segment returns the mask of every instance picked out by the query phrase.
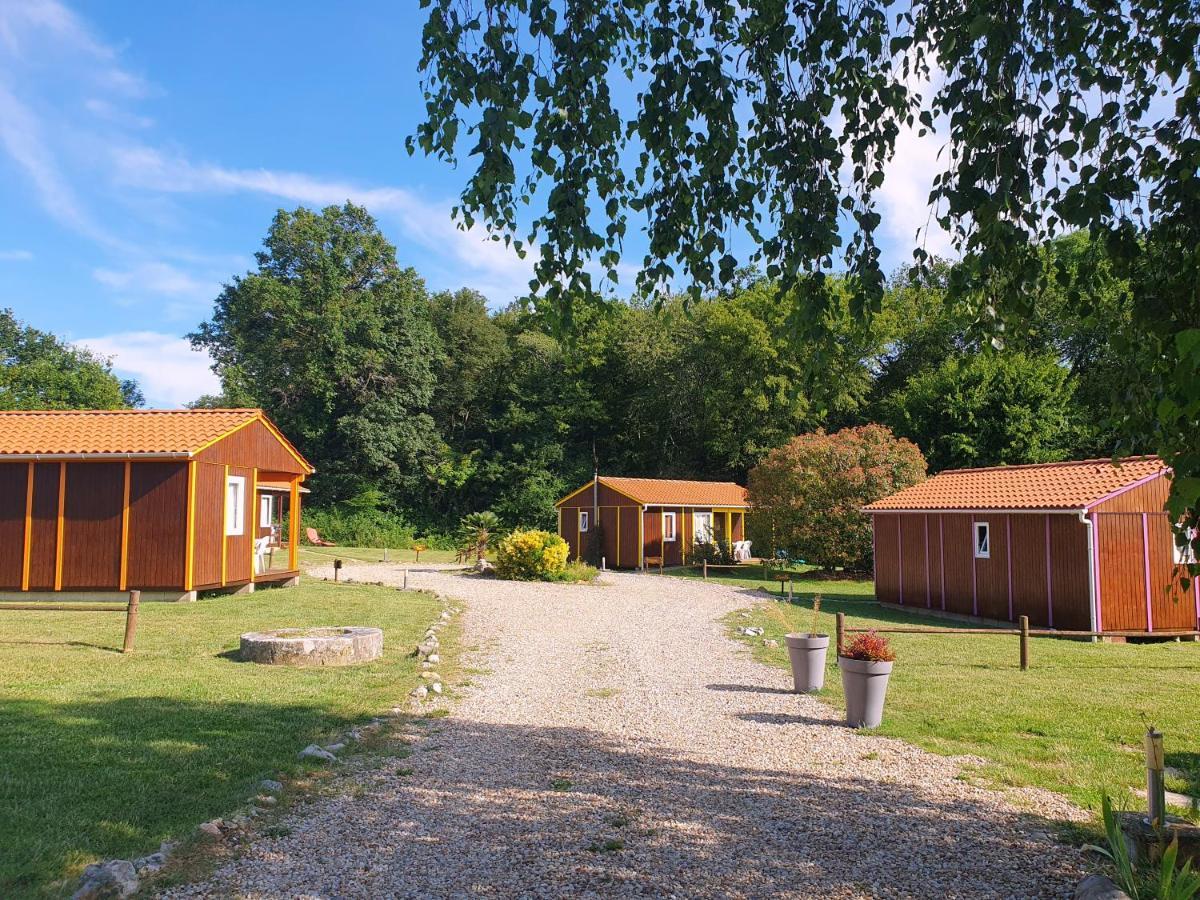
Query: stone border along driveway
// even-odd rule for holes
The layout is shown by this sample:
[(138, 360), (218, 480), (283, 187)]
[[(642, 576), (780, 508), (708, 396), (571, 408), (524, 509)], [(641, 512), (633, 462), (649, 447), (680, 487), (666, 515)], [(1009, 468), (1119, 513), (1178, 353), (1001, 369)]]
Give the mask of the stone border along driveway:
[[(754, 662), (745, 648), (725, 636), (722, 616), (763, 599), (750, 591), (661, 576), (608, 573), (597, 586), (512, 583), (446, 572), (409, 573), (409, 585), (464, 600), (462, 669), (474, 683), (457, 689), (450, 716), (403, 727), (413, 755), (378, 766), (348, 766), (344, 794), (315, 801), (285, 815), (286, 837), (257, 837), (243, 857), (220, 868), (209, 881), (174, 890), (170, 896), (328, 897), (603, 896), (776, 897), (1062, 897), (1084, 871), (1081, 854), (1051, 839), (1047, 819), (1084, 819), (1087, 815), (1057, 795), (1038, 790), (994, 792), (958, 778), (963, 761), (930, 754), (899, 741), (854, 733), (838, 724), (836, 711), (815, 699), (790, 693), (787, 673)], [(344, 578), (398, 584), (401, 566), (368, 564), (342, 570)]]

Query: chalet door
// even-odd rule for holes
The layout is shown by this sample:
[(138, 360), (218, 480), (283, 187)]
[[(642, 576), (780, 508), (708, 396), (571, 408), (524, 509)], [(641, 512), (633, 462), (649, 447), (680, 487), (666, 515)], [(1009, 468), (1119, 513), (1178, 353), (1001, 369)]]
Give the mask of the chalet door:
[(693, 522), (694, 540), (697, 542), (708, 542), (714, 540), (713, 521), (713, 514), (710, 512), (695, 512), (693, 515)]

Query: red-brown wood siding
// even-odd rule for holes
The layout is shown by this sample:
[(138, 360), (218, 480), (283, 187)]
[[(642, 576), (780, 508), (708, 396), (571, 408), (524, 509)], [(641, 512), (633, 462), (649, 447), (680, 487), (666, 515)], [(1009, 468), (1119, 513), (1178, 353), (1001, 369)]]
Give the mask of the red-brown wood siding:
[(926, 516), (928, 531), (929, 553), (928, 567), (929, 575), (929, 608), (943, 609), (942, 558), (941, 545), (943, 530), (941, 516), (934, 514)]
[(640, 514), (638, 506), (620, 506), (619, 510), (620, 518), (620, 540), (621, 544), (620, 563), (621, 568), (636, 568), (639, 564), (639, 536), (638, 523)]
[[(225, 580), (227, 584), (251, 581), (253, 575), (252, 568), (252, 549), (254, 537), (252, 525), (252, 503), (243, 502), (242, 534), (224, 537), (226, 544)], [(252, 468), (230, 465), (229, 476), (245, 478), (246, 499), (250, 499), (251, 491)], [(224, 529), (222, 517), (222, 534)]]
[(195, 455), (197, 460), (204, 463), (250, 467), (284, 473), (305, 474), (304, 468), (268, 428), (259, 421), (255, 421)]
[(223, 509), (225, 486), (224, 465), (198, 463), (195, 468), (196, 473), (194, 493), (193, 558), (193, 585), (197, 588), (221, 586), (221, 548), (224, 537)]
[(131, 589), (183, 590), (184, 584), (186, 535), (187, 463), (136, 463), (131, 464), (127, 583)]
[(618, 520), (618, 506), (602, 506), (598, 509), (600, 530), (599, 535), (602, 560), (606, 567), (615, 567), (617, 552), (617, 537), (616, 532)]
[(658, 509), (650, 509), (643, 514), (643, 535), (644, 553), (646, 557), (657, 557), (662, 556), (661, 521)]
[(120, 581), (122, 518), (124, 490), (124, 464), (120, 462), (86, 463), (67, 464), (63, 528), (62, 589), (116, 589)]
[[(1085, 528), (1074, 518), (1062, 514), (923, 514), (875, 514), (876, 594), (884, 602), (900, 602), (899, 581), (903, 571), (904, 604), (999, 620), (1014, 620), (1027, 614), (1032, 624), (1046, 628), (1051, 625), (1047, 591), (1047, 519), (1050, 524), (1050, 587), (1054, 601), (1054, 627), (1086, 629), (1090, 620), (1088, 604), (1088, 566)], [(974, 559), (972, 520), (990, 524), (991, 558)], [(1010, 551), (1012, 608), (1010, 618)], [(898, 535), (903, 553), (897, 554)]]
[(59, 482), (59, 463), (37, 463), (35, 467), (30, 562), (30, 588), (36, 590), (53, 590), (55, 585)]
[(0, 589), (19, 590), (22, 584), (24, 554), (26, 507), (29, 468), (27, 463), (0, 463)]
[(659, 520), (659, 532), (662, 533), (663, 516), (672, 512), (675, 516), (675, 541), (663, 541), (664, 565), (669, 566), (681, 565), (683, 561), (684, 546), (683, 517), (683, 507), (667, 507), (659, 510), (652, 510), (651, 514), (656, 514)]
[(877, 598), (883, 602), (898, 603), (900, 598), (899, 583), (900, 567), (899, 563), (897, 519), (900, 517), (896, 514), (877, 514), (872, 517), (874, 523), (875, 581)]
[(945, 610), (962, 615), (973, 615), (973, 538), (970, 514), (951, 513), (940, 515), (944, 547), (938, 564), (944, 570), (946, 599)]
[(1187, 576), (1186, 568), (1174, 564), (1173, 536), (1169, 518), (1166, 513), (1146, 513), (1146, 521), (1150, 561), (1152, 622), (1154, 630), (1190, 630), (1198, 628), (1194, 588), (1190, 586), (1185, 590), (1180, 583), (1180, 576)]
[(1169, 477), (1162, 476), (1132, 488), (1103, 503), (1097, 504), (1093, 509), (1099, 513), (1130, 512), (1163, 512), (1170, 488)]
[(981, 514), (974, 517), (974, 523), (989, 523), (990, 558), (975, 558), (977, 614), (985, 619), (1008, 620), (1008, 547), (1005, 529), (1007, 516), (1000, 514)]
[(1051, 582), (1054, 605), (1054, 627), (1069, 630), (1089, 630), (1091, 626), (1091, 602), (1089, 589), (1091, 560), (1088, 552), (1087, 529), (1075, 516), (1062, 514), (1049, 515), (1051, 542)]
[(902, 589), (900, 593), (900, 602), (906, 605), (926, 607), (925, 554), (925, 516), (918, 514), (901, 514), (900, 519), (900, 543), (903, 564), (901, 568)]
[(1098, 516), (1098, 540), (1100, 567), (1100, 592), (1103, 612), (1102, 619), (1104, 630), (1134, 629), (1140, 630), (1147, 627), (1145, 582), (1146, 572), (1143, 555), (1142, 518), (1140, 513), (1111, 513)]
[(1011, 530), (1012, 545), (1011, 572), (1013, 599), (1013, 621), (1023, 615), (1028, 616), (1031, 624), (1038, 627), (1048, 627), (1050, 623), (1047, 600), (1047, 561), (1046, 530), (1047, 514), (1015, 514), (1008, 517), (1008, 526)]

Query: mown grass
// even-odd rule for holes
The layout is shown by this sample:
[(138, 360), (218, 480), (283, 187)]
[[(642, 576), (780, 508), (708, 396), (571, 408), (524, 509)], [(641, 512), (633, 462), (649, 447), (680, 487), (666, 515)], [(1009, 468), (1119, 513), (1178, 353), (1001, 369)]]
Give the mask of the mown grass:
[[(260, 779), (301, 776), (298, 750), (401, 702), (416, 680), (417, 663), (409, 652), (441, 607), (433, 596), (375, 587), (305, 581), (300, 587), (205, 599), (193, 604), (146, 603), (142, 606), (136, 653), (119, 654), (124, 618), (112, 613), (2, 612), (5, 632), (0, 640), (0, 897), (55, 895), (90, 861), (146, 854), (166, 839), (186, 834), (200, 822), (228, 813), (247, 801)], [(272, 667), (239, 662), (234, 653), (241, 633), (275, 627), (368, 624), (384, 628), (385, 658), (361, 667), (310, 669)]]
[[(1143, 734), (1150, 723), (1165, 732), (1168, 765), (1181, 770), (1192, 784), (1200, 783), (1200, 733), (1196, 719), (1200, 689), (1200, 644), (1171, 642), (1114, 644), (1043, 638), (1031, 641), (1031, 669), (1019, 671), (1019, 640), (1013, 635), (888, 635), (897, 652), (883, 724), (877, 731), (942, 754), (971, 754), (988, 761), (978, 774), (994, 785), (1038, 786), (1061, 792), (1082, 805), (1095, 809), (1101, 789), (1134, 804), (1130, 791), (1144, 784)], [(834, 635), (834, 613), (845, 612), (848, 627), (883, 627), (902, 624), (954, 628), (955, 622), (886, 607), (874, 602), (871, 582), (797, 579), (794, 586), (797, 605), (778, 602), (778, 585), (758, 578), (709, 577), (755, 590), (769, 588), (776, 600), (760, 599), (747, 619), (735, 613), (728, 620), (731, 630), (755, 624), (766, 629), (762, 637), (737, 636), (752, 646), (756, 658), (782, 668), (789, 667), (783, 634), (810, 629), (813, 595), (823, 596), (817, 630)], [(823, 700), (844, 710), (839, 673), (831, 645)], [(763, 639), (780, 641), (779, 648), (764, 646)]]
[[(364, 562), (375, 563), (382, 562), (385, 551), (379, 548), (347, 547), (340, 546), (330, 547), (319, 547), (301, 544), (298, 555), (301, 567), (312, 565), (328, 565), (338, 558), (346, 562)], [(408, 565), (417, 565), (427, 563), (453, 563), (456, 558), (456, 551), (429, 549), (422, 551), (419, 555), (419, 561), (415, 551), (411, 549), (388, 549), (386, 553), (389, 562)]]

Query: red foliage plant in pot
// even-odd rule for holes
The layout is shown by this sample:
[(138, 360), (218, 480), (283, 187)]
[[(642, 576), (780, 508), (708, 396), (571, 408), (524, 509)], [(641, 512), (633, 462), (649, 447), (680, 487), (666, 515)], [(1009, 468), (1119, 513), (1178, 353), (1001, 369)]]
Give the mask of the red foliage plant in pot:
[(871, 631), (856, 635), (839, 656), (839, 664), (846, 704), (846, 722), (851, 727), (876, 727), (881, 723), (888, 682), (895, 655), (887, 639)]
[(891, 662), (895, 660), (895, 653), (887, 639), (874, 631), (869, 631), (855, 636), (841, 654), (842, 658), (874, 662)]

